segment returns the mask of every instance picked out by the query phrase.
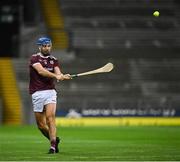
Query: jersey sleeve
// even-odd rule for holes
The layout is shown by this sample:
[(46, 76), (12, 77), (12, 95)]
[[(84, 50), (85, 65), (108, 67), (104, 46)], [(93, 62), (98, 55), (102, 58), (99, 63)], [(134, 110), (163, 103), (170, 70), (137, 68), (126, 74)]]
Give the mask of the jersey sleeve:
[(54, 62), (54, 67), (58, 67), (57, 66), (60, 68), (59, 62), (60, 61), (56, 60)]
[(32, 56), (30, 60), (30, 64), (31, 66), (37, 63), (39, 63), (39, 61), (38, 57), (34, 56)]

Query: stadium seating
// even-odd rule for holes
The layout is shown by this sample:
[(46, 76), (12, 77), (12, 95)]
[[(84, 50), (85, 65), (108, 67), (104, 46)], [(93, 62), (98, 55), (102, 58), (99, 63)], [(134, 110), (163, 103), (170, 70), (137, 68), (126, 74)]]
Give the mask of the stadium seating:
[(137, 65), (139, 70), (141, 74), (142, 80), (145, 82), (143, 83), (148, 85), (146, 86), (152, 90), (148, 90), (152, 92), (153, 92), (153, 88), (155, 94), (167, 94), (169, 93), (171, 95), (180, 93), (180, 83), (179, 85), (180, 79), (180, 60), (178, 59), (159, 59), (161, 60), (155, 59), (157, 60), (149, 59), (142, 59), (138, 61)]
[[(87, 99), (88, 101), (95, 91), (94, 100), (90, 105), (97, 105), (95, 99), (98, 98), (104, 98), (104, 102), (101, 100), (101, 106), (106, 104), (113, 109), (117, 109), (130, 108), (134, 107), (136, 109), (141, 108), (148, 109), (148, 107), (157, 107), (161, 109), (166, 108), (165, 103), (162, 105), (161, 101), (169, 95), (177, 95), (179, 92), (176, 86), (178, 87), (178, 67), (173, 60), (169, 60), (170, 57), (178, 57), (180, 41), (180, 37), (179, 22), (178, 18), (179, 14), (178, 9), (174, 9), (176, 4), (172, 1), (165, 0), (163, 1), (158, 0), (154, 1), (134, 0), (111, 0), (113, 1), (105, 0), (59, 0), (64, 15), (65, 27), (70, 32), (72, 47), (76, 50), (77, 59), (82, 58), (93, 64), (99, 64), (97, 60), (112, 60), (115, 65), (115, 70), (106, 78), (102, 76), (82, 78), (74, 82), (75, 92), (83, 96), (89, 96)], [(160, 12), (161, 16), (157, 18), (152, 16), (153, 11), (157, 8)], [(87, 92), (83, 89), (83, 92), (79, 89), (84, 85), (90, 88), (86, 88)], [(97, 82), (101, 84), (101, 89), (95, 86)], [(107, 97), (104, 94), (112, 94)], [(109, 104), (106, 103), (108, 97)], [(176, 72), (172, 70), (176, 68)], [(157, 75), (157, 79), (153, 77)], [(87, 101), (85, 105), (89, 105)], [(172, 83), (172, 80), (177, 81)], [(94, 82), (93, 86), (90, 85)]]
[[(71, 40), (73, 48), (98, 48), (102, 49), (107, 48), (125, 48), (150, 46), (155, 47), (163, 47), (168, 45), (173, 47), (179, 45), (179, 38), (177, 33), (178, 31), (179, 25), (173, 1), (146, 1), (142, 1), (128, 0), (130, 1), (116, 0), (109, 1), (107, 0), (97, 0), (99, 1), (89, 0), (84, 1), (82, 0), (59, 0), (64, 15), (65, 25), (71, 36)], [(162, 15), (157, 18), (152, 16), (153, 11), (158, 8)], [(176, 39), (173, 37), (176, 35)]]
[(15, 76), (14, 71), (12, 64), (12, 59), (10, 58), (1, 58), (0, 61), (1, 66), (0, 73), (0, 80), (1, 94), (3, 105), (3, 122), (6, 124), (20, 124), (22, 121), (22, 104), (20, 95)]
[[(179, 76), (180, 72), (180, 59), (179, 55), (180, 49), (180, 40), (179, 11), (174, 1), (164, 0), (156, 0), (154, 1), (148, 0), (65, 0), (58, 0), (64, 17), (64, 28), (69, 34), (70, 46), (69, 48), (75, 52), (75, 58), (70, 61), (61, 62), (63, 72), (72, 74), (87, 71), (97, 68), (108, 62), (114, 63), (115, 67), (111, 73), (107, 74), (101, 74), (73, 79), (73, 80), (61, 82), (57, 84), (57, 91), (59, 92), (58, 103), (58, 115), (65, 115), (71, 108), (88, 116), (98, 115), (131, 116), (136, 115), (141, 116), (145, 115), (158, 116), (171, 116), (176, 115), (175, 110), (179, 109), (179, 104), (178, 99), (180, 92)], [(27, 57), (20, 59), (14, 59), (14, 65), (17, 71), (17, 76), (21, 90), (25, 105), (31, 105), (31, 101), (28, 94), (28, 76)], [(152, 14), (157, 7), (160, 12), (160, 17), (153, 17)], [(61, 50), (57, 56), (61, 61)], [(28, 114), (29, 108), (24, 111)], [(106, 111), (108, 108), (112, 112)]]

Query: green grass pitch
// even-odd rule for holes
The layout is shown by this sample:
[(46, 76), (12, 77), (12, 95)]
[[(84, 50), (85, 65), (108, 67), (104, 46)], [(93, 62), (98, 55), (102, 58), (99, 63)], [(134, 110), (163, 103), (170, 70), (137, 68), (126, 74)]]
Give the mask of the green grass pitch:
[(0, 126), (0, 160), (3, 161), (72, 161), (142, 161), (180, 161), (180, 127), (176, 127), (144, 126), (139, 126), (105, 127), (58, 127), (58, 134), (62, 137), (62, 142), (60, 146), (60, 153), (51, 155), (47, 154), (49, 147), (49, 142), (43, 137), (35, 126)]

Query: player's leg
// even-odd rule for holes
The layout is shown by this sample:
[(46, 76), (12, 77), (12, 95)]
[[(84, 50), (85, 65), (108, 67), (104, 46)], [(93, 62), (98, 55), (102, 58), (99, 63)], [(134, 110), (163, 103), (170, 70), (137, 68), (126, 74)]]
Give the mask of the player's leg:
[(36, 122), (39, 129), (46, 138), (50, 139), (49, 136), (49, 131), (46, 121), (46, 115), (44, 109), (44, 104), (43, 104), (45, 96), (44, 97), (44, 92), (42, 91), (38, 91), (33, 94), (32, 95), (32, 99), (33, 109), (35, 116)]
[(49, 151), (49, 153), (55, 153), (56, 151), (56, 130), (55, 117), (56, 107), (56, 103), (50, 103), (46, 105), (45, 106), (46, 121), (49, 128), (49, 135), (50, 139), (51, 147)]
[(42, 134), (47, 138), (50, 139), (49, 134), (49, 129), (46, 122), (46, 116), (45, 111), (41, 112), (33, 112), (35, 113), (35, 117), (37, 125)]

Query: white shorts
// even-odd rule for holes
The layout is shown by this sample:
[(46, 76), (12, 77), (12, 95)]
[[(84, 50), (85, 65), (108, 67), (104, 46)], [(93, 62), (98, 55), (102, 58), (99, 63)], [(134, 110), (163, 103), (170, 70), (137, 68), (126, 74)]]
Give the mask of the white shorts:
[(43, 112), (44, 106), (45, 105), (49, 104), (50, 103), (56, 103), (57, 97), (57, 92), (53, 89), (54, 90), (50, 90), (36, 91), (36, 92), (32, 94), (32, 99), (33, 111), (36, 112)]

